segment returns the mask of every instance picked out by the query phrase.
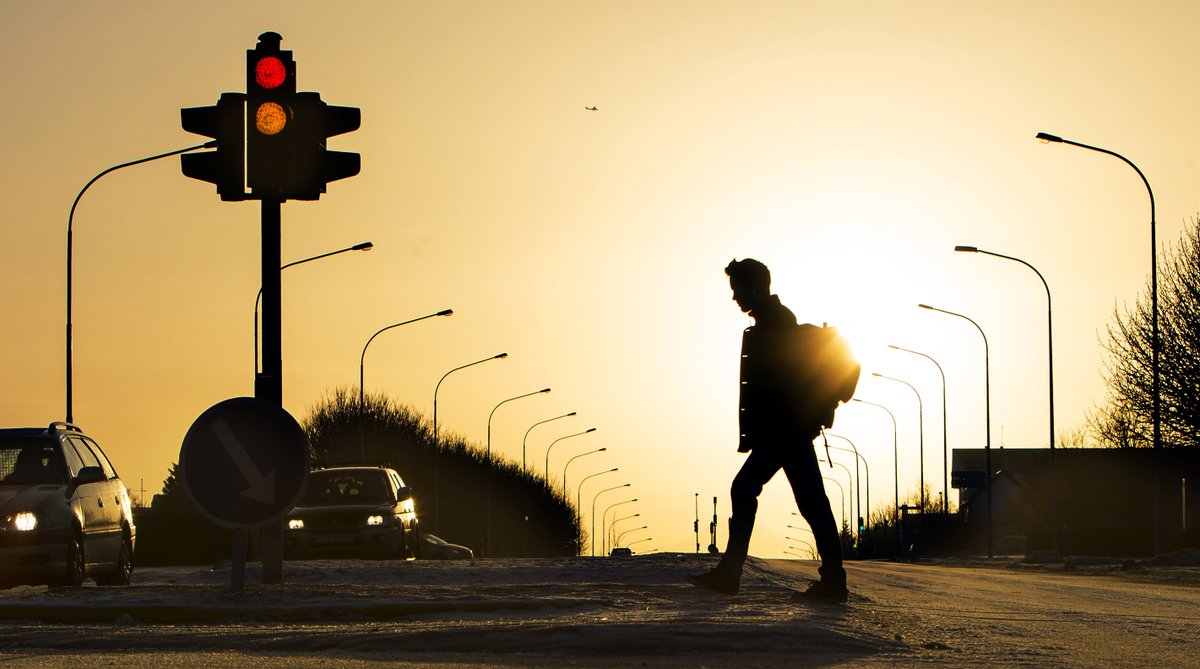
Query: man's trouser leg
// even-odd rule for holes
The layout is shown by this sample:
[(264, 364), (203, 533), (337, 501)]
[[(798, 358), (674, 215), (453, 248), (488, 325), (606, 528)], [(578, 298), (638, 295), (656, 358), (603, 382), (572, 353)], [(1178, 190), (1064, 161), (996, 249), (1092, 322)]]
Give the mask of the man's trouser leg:
[(782, 465), (792, 487), (798, 509), (812, 530), (817, 550), (822, 561), (819, 571), (823, 579), (844, 583), (846, 578), (843, 563), (839, 530), (826, 494), (815, 451), (812, 447), (802, 446)]
[(731, 500), (732, 512), (729, 524), (729, 537), (726, 550), (717, 568), (732, 570), (739, 575), (748, 554), (748, 548), (755, 520), (757, 508), (757, 499), (765, 484), (773, 477), (780, 467), (778, 459), (768, 452), (758, 450), (752, 451), (734, 479), (731, 488)]

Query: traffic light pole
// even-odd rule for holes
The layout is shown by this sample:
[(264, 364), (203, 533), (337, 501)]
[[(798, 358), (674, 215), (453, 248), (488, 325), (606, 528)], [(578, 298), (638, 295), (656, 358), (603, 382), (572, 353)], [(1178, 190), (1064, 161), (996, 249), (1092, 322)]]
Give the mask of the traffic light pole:
[[(262, 328), (262, 372), (255, 376), (255, 398), (282, 408), (281, 297), (281, 198), (264, 196), (261, 201), (261, 251), (262, 255), (261, 282), (263, 293)], [(261, 528), (262, 575), (265, 584), (278, 584), (283, 582), (282, 556), (283, 520)]]

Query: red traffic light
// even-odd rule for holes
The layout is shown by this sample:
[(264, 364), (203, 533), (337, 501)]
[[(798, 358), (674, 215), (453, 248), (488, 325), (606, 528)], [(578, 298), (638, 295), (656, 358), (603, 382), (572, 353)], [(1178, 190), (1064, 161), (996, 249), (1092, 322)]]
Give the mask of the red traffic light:
[(281, 60), (274, 56), (267, 56), (258, 60), (254, 69), (254, 79), (256, 84), (262, 88), (271, 89), (277, 88), (285, 82), (287, 75), (287, 68)]

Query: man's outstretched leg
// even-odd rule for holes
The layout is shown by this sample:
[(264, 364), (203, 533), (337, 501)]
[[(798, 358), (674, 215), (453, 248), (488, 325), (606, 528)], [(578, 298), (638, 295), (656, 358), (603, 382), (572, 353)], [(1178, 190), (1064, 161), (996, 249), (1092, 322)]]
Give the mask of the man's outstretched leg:
[(733, 512), (729, 522), (729, 537), (726, 549), (718, 565), (710, 571), (701, 574), (687, 575), (687, 580), (692, 584), (724, 594), (735, 595), (739, 589), (743, 565), (746, 560), (757, 509), (757, 498), (766, 482), (779, 470), (779, 464), (756, 451), (751, 453), (734, 479), (731, 489), (731, 501)]
[(847, 601), (848, 593), (839, 532), (824, 486), (814, 451), (809, 450), (800, 454), (797, 459), (784, 465), (784, 470), (792, 486), (798, 509), (812, 530), (822, 565), (818, 570), (821, 578), (802, 593), (797, 593), (801, 598), (840, 603)]

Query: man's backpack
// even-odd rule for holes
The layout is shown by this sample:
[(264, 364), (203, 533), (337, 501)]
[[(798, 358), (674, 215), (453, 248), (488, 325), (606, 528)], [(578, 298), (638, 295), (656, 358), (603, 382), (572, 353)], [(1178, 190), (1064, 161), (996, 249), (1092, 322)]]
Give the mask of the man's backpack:
[(823, 428), (832, 427), (836, 410), (839, 404), (849, 402), (854, 395), (861, 372), (861, 366), (854, 358), (849, 345), (836, 329), (825, 324), (821, 327), (806, 324), (797, 326), (796, 334), (799, 390), (807, 405), (809, 417)]

